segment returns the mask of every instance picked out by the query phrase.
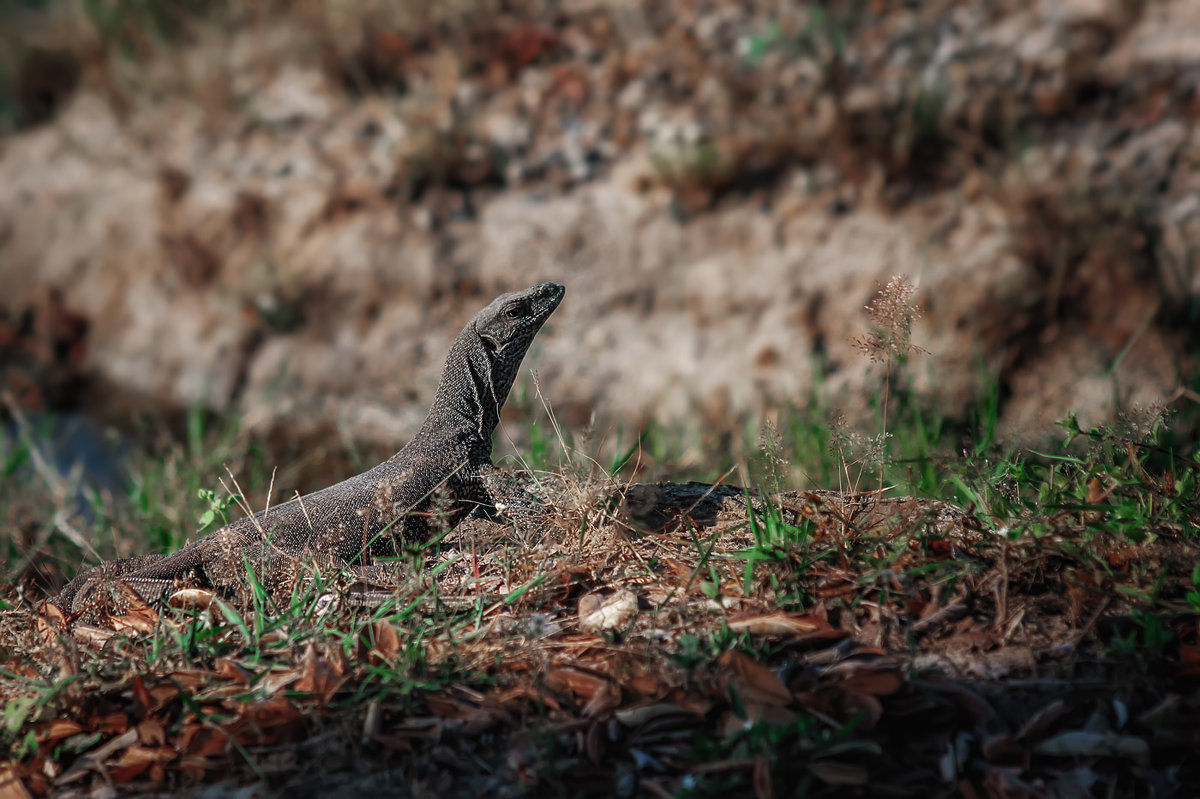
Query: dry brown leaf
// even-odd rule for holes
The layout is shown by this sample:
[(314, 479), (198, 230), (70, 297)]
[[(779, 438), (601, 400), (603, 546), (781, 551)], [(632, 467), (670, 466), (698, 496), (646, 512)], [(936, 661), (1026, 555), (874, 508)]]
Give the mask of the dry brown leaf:
[(0, 763), (0, 799), (34, 799), (18, 775), (17, 766), (12, 763)]
[(346, 680), (344, 666), (338, 658), (331, 659), (318, 652), (315, 644), (310, 643), (304, 654), (300, 677), (295, 684), (295, 690), (316, 695), (322, 702), (327, 702)]
[(168, 762), (176, 757), (178, 753), (173, 747), (167, 746), (151, 747), (136, 745), (124, 751), (120, 757), (107, 768), (113, 782), (120, 784), (131, 780), (148, 770), (152, 765)]
[(743, 707), (747, 717), (738, 721), (744, 725), (746, 721), (753, 722), (763, 722), (775, 725), (784, 725), (794, 722), (798, 714), (791, 709), (772, 703), (751, 701), (744, 703)]
[(193, 755), (185, 755), (180, 758), (178, 765), (180, 770), (191, 779), (197, 781), (202, 780), (210, 765), (215, 768), (217, 767), (215, 763), (211, 763), (206, 757)]
[(254, 676), (254, 673), (227, 657), (218, 657), (214, 664), (216, 674), (239, 685), (248, 685)]
[(231, 736), (225, 730), (196, 723), (185, 724), (175, 739), (174, 746), (178, 751), (186, 755), (184, 759), (190, 762), (203, 761), (210, 757), (223, 755), (227, 753), (232, 743)]
[(661, 680), (657, 677), (648, 673), (644, 673), (635, 676), (626, 683), (626, 688), (636, 695), (642, 697), (656, 697), (662, 694), (663, 688)]
[(166, 731), (161, 721), (150, 716), (137, 725), (139, 742), (145, 746), (163, 746), (166, 742)]
[(282, 670), (275, 670), (269, 673), (259, 682), (259, 686), (268, 694), (274, 694), (286, 687), (299, 680), (301, 675), (299, 669), (284, 669)]
[(581, 667), (568, 666), (553, 669), (546, 675), (545, 682), (546, 686), (556, 692), (570, 692), (585, 703), (589, 702), (601, 691), (612, 684), (611, 679), (606, 676)]
[(743, 653), (731, 650), (723, 654), (717, 663), (728, 672), (725, 679), (727, 686), (732, 687), (743, 701), (748, 703), (771, 704), (782, 706), (789, 704), (792, 700), (791, 693), (773, 671)]
[(376, 620), (371, 626), (371, 641), (368, 650), (368, 660), (373, 666), (394, 661), (401, 651), (401, 638), (395, 626), (384, 620)]
[(881, 662), (845, 661), (830, 668), (826, 673), (832, 675), (845, 675), (839, 685), (845, 690), (875, 696), (889, 696), (899, 692), (906, 686), (907, 682), (897, 663)]
[(1189, 644), (1184, 644), (1180, 646), (1180, 657), (1184, 664), (1177, 670), (1176, 675), (1177, 679), (1192, 680), (1200, 678), (1200, 646)]
[(985, 726), (992, 722), (996, 715), (995, 711), (988, 702), (977, 694), (963, 686), (942, 676), (932, 675), (921, 682), (925, 685), (932, 688), (938, 693), (949, 698), (961, 710), (965, 711), (975, 726)]
[(420, 723), (427, 724), (436, 721), (439, 725), (445, 720), (459, 720), (465, 722), (466, 728), (480, 730), (489, 727), (497, 721), (497, 714), (490, 712), (488, 708), (482, 707), (469, 701), (447, 696), (429, 696), (426, 700), (431, 712), (438, 718), (434, 719), (412, 720), (414, 724)]
[(760, 635), (796, 635), (829, 629), (828, 622), (809, 614), (791, 613), (778, 611), (771, 613), (758, 613), (748, 616), (736, 616), (727, 622), (729, 629), (736, 632), (748, 632)]
[(1023, 770), (1029, 768), (1031, 758), (1029, 750), (1018, 742), (1013, 736), (1005, 735), (991, 737), (984, 742), (982, 749), (985, 758), (989, 764), (1000, 767), (1008, 767)]
[(823, 696), (810, 692), (797, 692), (793, 695), (795, 701), (804, 708), (814, 713), (829, 717), (835, 716), (836, 711), (832, 704)]
[(58, 606), (48, 602), (41, 607), (41, 614), (35, 617), (35, 623), (39, 637), (46, 644), (52, 644), (57, 641), (59, 633), (67, 629), (68, 625), (67, 617)]
[(1021, 741), (1039, 738), (1067, 713), (1068, 708), (1061, 699), (1056, 699), (1038, 711), (1025, 722), (1015, 737)]
[(175, 682), (179, 687), (186, 689), (192, 689), (204, 686), (211, 680), (212, 672), (200, 669), (180, 669), (169, 673), (168, 678)]
[(64, 785), (76, 781), (84, 776), (87, 771), (94, 769), (102, 769), (105, 760), (115, 753), (123, 750), (137, 743), (137, 729), (131, 728), (113, 738), (76, 760), (70, 769), (55, 780), (55, 785)]
[(304, 716), (286, 697), (274, 696), (269, 699), (244, 706), (240, 716), (225, 726), (225, 730), (240, 744), (257, 746), (266, 745), (274, 745), (299, 740), (307, 734), (307, 727)]
[(604, 716), (621, 704), (622, 695), (620, 690), (615, 683), (608, 682), (601, 687), (581, 709), (582, 714), (588, 718), (599, 718)]
[(163, 682), (148, 688), (148, 692), (151, 697), (154, 704), (152, 711), (156, 711), (160, 709), (179, 695), (180, 691), (178, 686), (169, 682)]
[(602, 762), (607, 749), (605, 729), (605, 725), (601, 723), (591, 723), (587, 729), (584, 739), (584, 746), (585, 752), (592, 763), (598, 765)]
[(141, 674), (136, 674), (133, 678), (131, 686), (131, 691), (135, 699), (142, 707), (143, 713), (147, 713), (151, 712), (153, 701), (148, 692)]
[(36, 736), (39, 743), (52, 744), (60, 740), (82, 732), (86, 729), (77, 722), (69, 719), (56, 719), (43, 726)]
[(771, 776), (770, 760), (764, 755), (760, 754), (755, 756), (753, 772), (753, 782), (756, 799), (773, 799), (774, 795), (773, 782)]
[(865, 732), (873, 729), (883, 716), (883, 708), (881, 703), (874, 695), (845, 690), (840, 698), (844, 716), (849, 719), (861, 715), (861, 720), (855, 729)]
[(71, 635), (77, 642), (86, 647), (94, 649), (102, 648), (115, 634), (114, 630), (103, 629), (91, 625), (77, 624), (70, 628)]
[(124, 713), (119, 712), (107, 714), (105, 716), (93, 718), (91, 728), (106, 734), (112, 734), (123, 733), (130, 728), (129, 717)]
[(192, 698), (196, 701), (211, 702), (240, 696), (246, 692), (245, 686), (231, 683), (216, 683), (211, 686), (194, 694)]
[(543, 705), (552, 710), (561, 710), (561, 706), (553, 694), (526, 684), (520, 684), (511, 688), (491, 694), (494, 700), (501, 707), (521, 701), (527, 701), (537, 705)]
[(404, 719), (393, 726), (392, 734), (399, 738), (404, 738), (408, 740), (421, 740), (436, 741), (440, 739), (445, 725), (443, 719), (430, 717)]
[(808, 765), (808, 771), (827, 784), (839, 786), (859, 786), (868, 784), (869, 774), (865, 769), (854, 765), (829, 761), (816, 761)]
[(118, 580), (117, 585), (120, 590), (122, 600), (129, 614), (135, 615), (146, 619), (153, 620), (157, 619), (159, 615), (153, 606), (148, 603), (133, 587), (123, 580)]
[(536, 750), (537, 752), (536, 742), (533, 735), (526, 731), (521, 731), (511, 737), (506, 757), (506, 763), (518, 776), (522, 781), (531, 784), (535, 776), (532, 770), (535, 766), (537, 761)]

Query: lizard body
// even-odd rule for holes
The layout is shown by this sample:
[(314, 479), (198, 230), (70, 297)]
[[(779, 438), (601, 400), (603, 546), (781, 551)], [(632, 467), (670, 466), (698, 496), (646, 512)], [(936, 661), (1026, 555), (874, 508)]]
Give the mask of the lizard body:
[(320, 558), (358, 564), (398, 552), (399, 544), (425, 541), (434, 528), (450, 529), (475, 508), (489, 513), (496, 505), (490, 490), (492, 439), (501, 409), (534, 336), (561, 301), (565, 288), (545, 281), (525, 290), (500, 296), (470, 320), (451, 347), (433, 403), (421, 429), (398, 453), (372, 469), (309, 495), (296, 498), (231, 523), (169, 555), (144, 557), (104, 564), (76, 578), (50, 601), (69, 618), (79, 614), (98, 584), (118, 576), (146, 600), (157, 599), (177, 579), (200, 578), (209, 583), (228, 583), (245, 574), (245, 562), (257, 563), (260, 576), (301, 559)]

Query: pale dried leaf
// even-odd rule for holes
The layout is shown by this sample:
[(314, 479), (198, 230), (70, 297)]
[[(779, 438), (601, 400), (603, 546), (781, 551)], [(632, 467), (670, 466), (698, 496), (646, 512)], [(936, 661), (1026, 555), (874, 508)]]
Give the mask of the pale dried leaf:
[(685, 717), (693, 721), (697, 718), (696, 714), (685, 708), (675, 704), (665, 703), (657, 703), (647, 705), (625, 708), (615, 711), (614, 716), (619, 722), (627, 727), (636, 727), (662, 716), (676, 715)]
[(808, 765), (808, 771), (827, 784), (841, 786), (859, 786), (867, 784), (869, 777), (868, 772), (863, 768), (850, 764), (826, 761), (816, 761)]
[(208, 609), (216, 595), (210, 590), (198, 588), (184, 588), (174, 592), (166, 602), (172, 607), (179, 609), (202, 611)]
[(1036, 745), (1034, 751), (1038, 754), (1060, 757), (1118, 757), (1135, 761), (1141, 763), (1148, 762), (1150, 754), (1149, 746), (1144, 739), (1138, 737), (1109, 735), (1082, 731), (1070, 731), (1059, 734)]
[(731, 619), (727, 622), (729, 629), (736, 632), (748, 632), (760, 635), (790, 635), (807, 633), (828, 628), (828, 623), (810, 614), (775, 612)]
[(0, 763), (0, 799), (34, 799), (18, 776), (15, 765), (11, 763)]
[(625, 627), (637, 612), (637, 597), (631, 590), (623, 589), (596, 604), (596, 595), (588, 595), (580, 599), (580, 628), (585, 631), (596, 632), (616, 630)]

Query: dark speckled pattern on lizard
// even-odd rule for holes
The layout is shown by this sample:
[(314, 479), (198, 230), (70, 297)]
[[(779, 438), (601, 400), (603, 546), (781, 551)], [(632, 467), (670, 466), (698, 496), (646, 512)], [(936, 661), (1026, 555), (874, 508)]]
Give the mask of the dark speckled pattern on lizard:
[(98, 588), (119, 576), (147, 600), (157, 600), (175, 581), (227, 585), (239, 581), (249, 561), (263, 580), (270, 581), (284, 572), (295, 573), (297, 561), (323, 560), (362, 563), (397, 552), (399, 542), (422, 542), (436, 529), (449, 529), (476, 508), (489, 513), (495, 505), (486, 485), (491, 466), (492, 437), (501, 410), (532, 340), (565, 295), (564, 286), (544, 281), (526, 290), (500, 296), (470, 320), (451, 347), (433, 404), (421, 429), (398, 453), (370, 470), (312, 494), (288, 501), (233, 523), (167, 556), (151, 556), (104, 564), (79, 576), (50, 601), (70, 619), (82, 614)]

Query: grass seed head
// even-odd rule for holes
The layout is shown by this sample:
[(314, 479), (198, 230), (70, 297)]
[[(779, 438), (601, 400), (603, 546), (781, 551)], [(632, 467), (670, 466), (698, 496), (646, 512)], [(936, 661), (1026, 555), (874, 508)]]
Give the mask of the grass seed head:
[(925, 352), (911, 342), (912, 325), (921, 318), (921, 311), (914, 301), (916, 287), (907, 276), (896, 275), (879, 290), (875, 298), (865, 308), (873, 330), (864, 337), (852, 339), (855, 348), (865, 354), (874, 362), (890, 362), (895, 358), (901, 358), (915, 352)]

